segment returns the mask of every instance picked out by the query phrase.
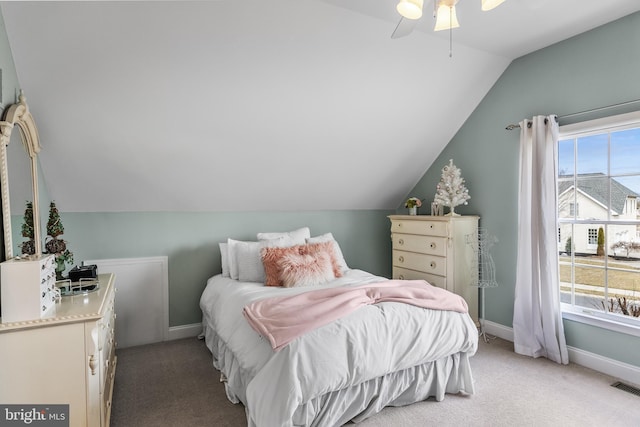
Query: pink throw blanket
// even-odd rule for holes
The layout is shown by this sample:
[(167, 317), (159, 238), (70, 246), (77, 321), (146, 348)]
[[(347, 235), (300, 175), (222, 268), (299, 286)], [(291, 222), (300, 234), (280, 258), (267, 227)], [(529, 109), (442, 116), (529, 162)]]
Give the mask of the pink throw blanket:
[(469, 308), (462, 297), (440, 288), (433, 286), (422, 280), (391, 280), (383, 282), (352, 287), (325, 288), (290, 296), (266, 298), (244, 306), (243, 314), (251, 326), (261, 335), (269, 339), (273, 349), (277, 351), (299, 336), (351, 313), (360, 307), (381, 302), (398, 302), (426, 308), (467, 313)]

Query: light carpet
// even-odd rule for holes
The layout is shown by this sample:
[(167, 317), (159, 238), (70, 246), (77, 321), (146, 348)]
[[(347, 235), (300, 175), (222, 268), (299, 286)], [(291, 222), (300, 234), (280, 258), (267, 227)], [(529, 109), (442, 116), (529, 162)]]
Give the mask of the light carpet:
[[(496, 338), (488, 343), (480, 342), (478, 353), (471, 360), (476, 389), (475, 395), (447, 395), (442, 403), (430, 400), (399, 408), (386, 408), (380, 413), (358, 424), (362, 427), (427, 426), (640, 426), (640, 397), (610, 386), (616, 379), (575, 364), (562, 366), (545, 359), (533, 359), (515, 354), (512, 343)], [(212, 366), (211, 355), (203, 342), (193, 338), (117, 350), (118, 360), (113, 401), (111, 425), (115, 427), (178, 426), (246, 426), (244, 406), (231, 404), (227, 399), (217, 371)]]

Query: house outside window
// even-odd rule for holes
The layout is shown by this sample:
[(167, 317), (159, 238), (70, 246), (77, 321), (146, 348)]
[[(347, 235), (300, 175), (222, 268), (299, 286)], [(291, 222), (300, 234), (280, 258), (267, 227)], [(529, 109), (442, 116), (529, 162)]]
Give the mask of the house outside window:
[(640, 112), (564, 126), (561, 126), (558, 147), (558, 204), (560, 287), (563, 310), (586, 313), (605, 319), (640, 326), (640, 220), (637, 201), (640, 196)]

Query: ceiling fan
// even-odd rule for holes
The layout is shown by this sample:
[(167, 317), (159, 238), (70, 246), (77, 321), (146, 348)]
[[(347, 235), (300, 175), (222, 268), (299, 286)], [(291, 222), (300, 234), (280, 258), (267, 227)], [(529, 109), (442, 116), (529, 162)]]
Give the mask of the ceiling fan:
[[(398, 38), (406, 36), (412, 32), (418, 21), (422, 17), (424, 0), (399, 0), (397, 6), (397, 10), (401, 18), (392, 34), (391, 38)], [(434, 4), (434, 8), (433, 15), (436, 20), (434, 31), (446, 30), (460, 27), (457, 19), (455, 7), (459, 0), (433, 0)], [(481, 0), (481, 7), (483, 11), (488, 11), (498, 6), (506, 0)]]

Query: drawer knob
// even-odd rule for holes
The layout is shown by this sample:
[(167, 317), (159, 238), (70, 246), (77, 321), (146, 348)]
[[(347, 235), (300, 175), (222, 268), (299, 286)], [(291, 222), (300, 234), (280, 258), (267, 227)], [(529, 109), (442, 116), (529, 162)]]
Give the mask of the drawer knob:
[(401, 256), (398, 258), (399, 262), (403, 263), (404, 262), (404, 258), (405, 257)]
[(399, 275), (398, 279), (400, 280), (404, 280), (404, 276), (403, 275)]
[(437, 248), (436, 247), (436, 243), (435, 242), (431, 242), (430, 244), (430, 248), (433, 249)]
[(398, 243), (399, 245), (403, 245), (404, 244), (404, 240), (403, 239), (399, 239)]
[(430, 224), (429, 227), (429, 229), (433, 229), (434, 225), (433, 227), (433, 224)]
[(436, 263), (435, 261), (431, 261), (430, 266), (432, 268), (436, 268)]
[(96, 357), (94, 355), (90, 355), (89, 360), (89, 366), (91, 373), (91, 375), (96, 375), (96, 371), (97, 363)]

